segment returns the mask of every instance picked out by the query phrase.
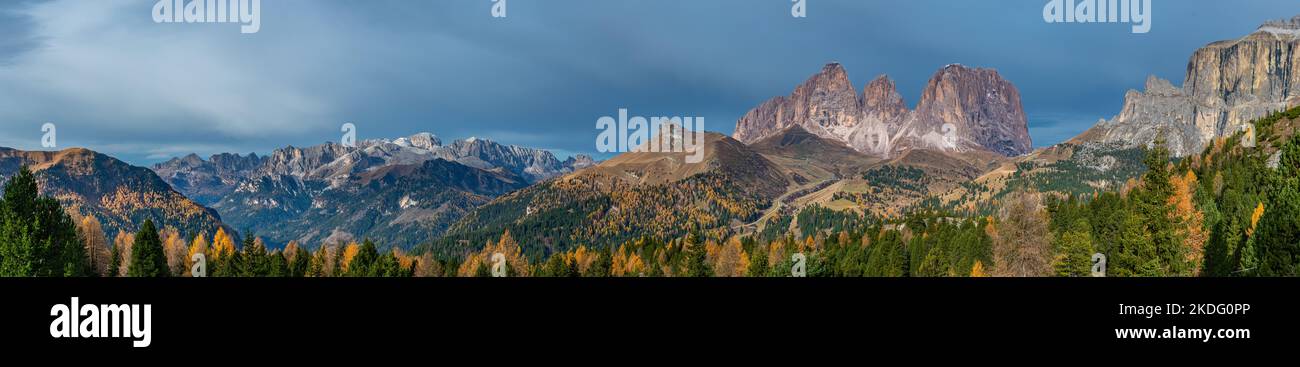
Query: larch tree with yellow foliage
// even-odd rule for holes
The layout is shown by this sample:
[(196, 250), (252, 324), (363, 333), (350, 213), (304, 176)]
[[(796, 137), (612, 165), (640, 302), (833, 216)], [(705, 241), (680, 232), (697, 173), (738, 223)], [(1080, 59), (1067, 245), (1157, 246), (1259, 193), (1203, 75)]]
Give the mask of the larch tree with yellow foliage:
[(723, 277), (742, 277), (747, 274), (749, 266), (749, 259), (738, 236), (734, 236), (720, 246), (712, 256), (712, 263), (714, 271), (714, 276)]

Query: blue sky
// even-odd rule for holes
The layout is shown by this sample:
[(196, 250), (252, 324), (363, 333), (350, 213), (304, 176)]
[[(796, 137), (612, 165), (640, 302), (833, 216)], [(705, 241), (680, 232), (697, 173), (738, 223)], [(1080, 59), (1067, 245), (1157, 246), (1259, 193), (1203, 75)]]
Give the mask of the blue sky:
[(263, 0), (261, 32), (243, 35), (233, 24), (155, 24), (150, 15), (155, 0), (16, 1), (0, 2), (0, 6), (0, 146), (39, 150), (42, 123), (56, 123), (60, 147), (84, 146), (142, 165), (189, 153), (266, 152), (287, 145), (305, 146), (339, 139), (340, 124), (356, 123), (360, 138), (397, 137), (428, 130), (446, 139), (479, 136), (506, 143), (551, 149), (562, 155), (594, 152), (595, 120), (627, 107), (634, 115), (701, 116), (709, 130), (731, 133), (737, 118), (769, 97), (786, 94), (829, 61), (843, 62), (858, 89), (878, 74), (891, 75), (909, 105), (914, 105), (930, 75), (949, 62), (997, 69), (1020, 88), (1036, 146), (1058, 143), (1119, 112), (1125, 90), (1141, 87), (1148, 74), (1181, 83), (1191, 51), (1209, 42), (1245, 36), (1265, 20), (1300, 15), (1300, 4), (1292, 0), (1209, 1), (1155, 0), (1150, 34), (1133, 34), (1126, 24), (1046, 24), (1041, 17), (1046, 0), (808, 0), (808, 18), (792, 19), (788, 0), (509, 0), (506, 19), (491, 18), (491, 0)]

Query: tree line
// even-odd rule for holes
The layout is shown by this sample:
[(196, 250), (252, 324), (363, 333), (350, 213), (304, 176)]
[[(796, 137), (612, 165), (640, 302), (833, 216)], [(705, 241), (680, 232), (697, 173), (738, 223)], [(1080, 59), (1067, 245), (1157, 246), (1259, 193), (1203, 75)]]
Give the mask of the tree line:
[[(1244, 134), (1217, 139), (1200, 154), (1175, 161), (1160, 141), (1142, 152), (1145, 171), (1116, 190), (1086, 194), (1017, 190), (997, 199), (992, 215), (957, 214), (935, 207), (887, 218), (811, 205), (792, 215), (778, 215), (752, 235), (683, 224), (677, 232), (653, 232), (631, 237), (627, 233), (583, 244), (600, 233), (569, 237), (568, 244), (533, 242), (546, 228), (528, 231), (522, 242), (508, 228), (498, 234), (480, 233), (481, 247), (463, 244), (429, 247), (411, 254), (398, 249), (382, 251), (371, 241), (322, 245), (310, 251), (294, 242), (282, 249), (270, 249), (251, 233), (238, 240), (222, 228), (210, 238), (205, 233), (186, 238), (173, 228), (158, 228), (147, 219), (136, 233), (119, 233), (109, 244), (96, 218), (66, 213), (55, 199), (39, 196), (35, 176), (25, 166), (5, 185), (0, 204), (0, 276), (190, 276), (199, 257), (207, 276), (252, 277), (477, 277), (500, 276), (577, 277), (765, 277), (778, 276), (840, 277), (1091, 276), (1094, 254), (1103, 254), (1107, 276), (1300, 276), (1300, 135), (1300, 107), (1256, 120), (1257, 145)], [(574, 225), (584, 217), (571, 214), (561, 222)], [(561, 218), (561, 211), (544, 209), (545, 218)], [(708, 181), (710, 189), (724, 184)]]

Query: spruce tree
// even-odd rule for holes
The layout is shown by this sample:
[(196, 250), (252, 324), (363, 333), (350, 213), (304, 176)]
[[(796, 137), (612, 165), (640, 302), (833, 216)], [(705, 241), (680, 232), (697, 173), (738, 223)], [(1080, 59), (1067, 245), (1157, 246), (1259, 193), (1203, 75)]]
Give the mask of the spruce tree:
[(297, 246), (291, 255), (293, 260), (288, 263), (288, 272), (287, 276), (292, 277), (304, 277), (307, 275), (312, 259), (312, 255), (301, 246)]
[(120, 249), (116, 244), (111, 247), (110, 261), (107, 272), (107, 277), (118, 277), (120, 274), (120, 267), (122, 259)]
[(707, 255), (704, 243), (686, 243), (687, 247), (685, 253), (685, 272), (683, 275), (687, 277), (711, 277), (713, 274), (712, 270), (707, 261)]
[(762, 277), (767, 276), (768, 271), (768, 253), (762, 248), (758, 246), (754, 246), (753, 251), (751, 251), (749, 268), (747, 270), (747, 277)]
[(367, 277), (382, 276), (377, 274), (383, 269), (373, 269), (380, 257), (377, 250), (377, 246), (370, 240), (366, 239), (359, 248), (357, 253), (348, 264), (344, 276), (351, 277)]
[(1094, 248), (1088, 223), (1083, 219), (1078, 219), (1072, 226), (1059, 237), (1057, 247), (1058, 254), (1054, 262), (1054, 269), (1057, 276), (1068, 277), (1084, 277), (1089, 275), (1091, 271), (1091, 258)]
[(247, 234), (243, 240), (240, 251), (236, 252), (240, 255), (232, 257), (232, 265), (236, 276), (243, 277), (265, 277), (271, 274), (270, 258), (264, 245), (257, 237), (247, 230)]
[(268, 258), (267, 272), (266, 276), (271, 277), (289, 277), (289, 264), (282, 251), (276, 251), (269, 255)]
[(128, 277), (168, 277), (169, 269), (157, 230), (151, 219), (145, 221), (140, 230), (136, 235), (132, 247), (132, 261), (128, 271)]
[(1202, 276), (1215, 277), (1227, 277), (1233, 275), (1236, 269), (1236, 264), (1233, 260), (1233, 252), (1236, 239), (1240, 238), (1240, 230), (1235, 218), (1219, 220), (1214, 226), (1211, 232), (1211, 236), (1205, 248)]
[[(1140, 216), (1150, 239), (1153, 252), (1143, 254), (1144, 274), (1150, 276), (1188, 275), (1191, 270), (1183, 240), (1176, 229), (1179, 224), (1172, 214), (1174, 209), (1170, 199), (1174, 193), (1174, 188), (1170, 178), (1171, 174), (1168, 168), (1170, 155), (1162, 140), (1158, 140), (1152, 148), (1148, 150), (1144, 161), (1148, 171), (1142, 176), (1142, 187), (1130, 193), (1136, 213)], [(1146, 260), (1156, 260), (1153, 264)]]
[(1300, 172), (1300, 137), (1296, 137), (1284, 147), (1280, 164), (1275, 181), (1280, 183), (1280, 187), (1272, 190), (1265, 212), (1258, 222), (1254, 236), (1259, 262), (1258, 276), (1300, 276), (1300, 180), (1297, 176)]
[(76, 225), (55, 198), (40, 196), (35, 175), (24, 165), (5, 185), (3, 195), (0, 199), (0, 276), (35, 276), (39, 277), (84, 276), (89, 275), (87, 259), (76, 230)]

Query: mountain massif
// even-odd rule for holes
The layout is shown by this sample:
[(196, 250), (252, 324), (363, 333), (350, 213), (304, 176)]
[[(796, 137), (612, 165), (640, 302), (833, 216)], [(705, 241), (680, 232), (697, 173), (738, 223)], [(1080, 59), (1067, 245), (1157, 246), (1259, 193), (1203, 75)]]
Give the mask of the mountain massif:
[(921, 148), (954, 152), (985, 150), (1008, 156), (1015, 156), (1027, 153), (1033, 148), (1018, 90), (993, 69), (971, 68), (956, 64), (945, 66), (930, 79), (915, 110), (909, 110), (891, 79), (882, 75), (868, 84), (860, 95), (855, 91), (843, 66), (832, 62), (795, 89), (791, 95), (772, 98), (744, 115), (738, 122), (733, 137), (745, 143), (753, 143), (797, 125), (815, 135), (844, 143), (858, 151), (880, 157), (892, 157), (913, 149)]
[(1215, 42), (1195, 51), (1188, 62), (1187, 73), (1181, 87), (1153, 76), (1147, 80), (1145, 91), (1128, 91), (1122, 111), (1110, 120), (1105, 120), (1079, 138), (1084, 141), (1115, 143), (1125, 146), (1144, 146), (1162, 137), (1175, 156), (1198, 154), (1216, 138), (1228, 136), (1243, 130), (1247, 122), (1300, 104), (1300, 15), (1290, 19), (1265, 22), (1254, 32), (1240, 39)]

